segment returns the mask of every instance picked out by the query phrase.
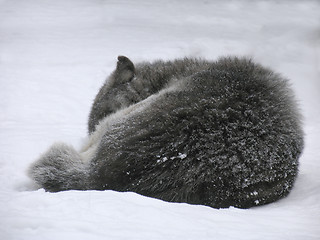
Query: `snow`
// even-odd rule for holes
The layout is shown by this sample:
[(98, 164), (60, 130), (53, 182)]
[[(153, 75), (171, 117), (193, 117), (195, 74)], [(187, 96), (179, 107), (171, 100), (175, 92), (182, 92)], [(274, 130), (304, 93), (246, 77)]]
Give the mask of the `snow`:
[[(320, 239), (320, 177), (319, 173), (320, 161), (319, 145), (320, 139), (320, 5), (318, 1), (282, 1), (278, 0), (252, 1), (201, 1), (191, 0), (183, 1), (171, 0), (153, 1), (139, 0), (133, 1), (69, 0), (0, 0), (0, 128), (0, 239), (163, 239)], [(217, 210), (208, 207), (165, 202), (131, 193), (120, 193), (112, 191), (73, 191), (49, 193), (35, 187), (24, 171), (55, 141), (62, 141), (80, 147), (87, 134), (87, 119), (92, 101), (107, 75), (114, 69), (118, 55), (126, 55), (136, 62), (145, 60), (164, 59), (191, 56), (215, 59), (222, 55), (241, 55), (252, 56), (256, 61), (274, 69), (290, 79), (304, 116), (306, 146), (301, 160), (300, 173), (292, 193), (287, 198), (272, 204), (247, 210), (233, 208)], [(186, 157), (181, 153), (180, 158)]]

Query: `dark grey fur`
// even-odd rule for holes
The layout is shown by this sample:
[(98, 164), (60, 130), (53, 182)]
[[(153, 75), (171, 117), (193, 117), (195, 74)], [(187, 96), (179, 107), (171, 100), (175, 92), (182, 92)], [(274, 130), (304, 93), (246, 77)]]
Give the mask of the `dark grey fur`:
[[(287, 80), (270, 70), (245, 58), (222, 58), (215, 62), (187, 58), (168, 62), (141, 63), (135, 66), (128, 58), (121, 56), (118, 60), (117, 68), (100, 90), (93, 104), (89, 119), (89, 129), (92, 144), (88, 147), (95, 150), (89, 159), (85, 159), (70, 147), (62, 144), (54, 146), (31, 166), (29, 173), (33, 179), (48, 191), (58, 191), (72, 189), (88, 189), (126, 191), (132, 191), (143, 195), (174, 202), (183, 202), (206, 205), (217, 208), (233, 206), (243, 208), (270, 203), (287, 195), (292, 188), (298, 172), (298, 160), (303, 148), (303, 135), (300, 118), (292, 92), (288, 86)], [(101, 131), (101, 138), (94, 137)]]
[(100, 90), (95, 99), (90, 112), (88, 128), (90, 133), (94, 131), (96, 126), (103, 118), (120, 109), (125, 108), (133, 104), (141, 101), (165, 88), (169, 82), (175, 79), (181, 80), (198, 72), (209, 69), (212, 63), (206, 61), (195, 59), (188, 59), (188, 58), (165, 62), (161, 61), (157, 61), (153, 63), (141, 63), (136, 65), (136, 68), (128, 58), (123, 56), (119, 56), (116, 70), (110, 76)]

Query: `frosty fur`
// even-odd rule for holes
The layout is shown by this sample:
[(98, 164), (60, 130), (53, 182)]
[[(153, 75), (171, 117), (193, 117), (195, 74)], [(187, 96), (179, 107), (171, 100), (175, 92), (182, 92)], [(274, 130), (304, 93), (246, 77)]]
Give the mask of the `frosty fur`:
[(143, 195), (161, 199), (166, 201), (205, 205), (217, 208), (233, 206), (243, 208), (247, 208), (272, 202), (286, 196), (292, 188), (298, 172), (298, 160), (303, 148), (303, 135), (300, 118), (292, 92), (288, 86), (287, 80), (270, 70), (245, 58), (227, 57), (214, 62), (196, 59), (179, 59), (175, 61), (133, 64), (127, 57), (120, 56), (115, 70), (105, 82), (95, 99), (90, 113), (88, 127), (90, 135), (87, 142), (79, 152), (64, 144), (56, 144), (29, 168), (29, 175), (41, 186), (51, 192), (74, 189), (83, 190), (91, 189), (100, 190), (132, 191)]

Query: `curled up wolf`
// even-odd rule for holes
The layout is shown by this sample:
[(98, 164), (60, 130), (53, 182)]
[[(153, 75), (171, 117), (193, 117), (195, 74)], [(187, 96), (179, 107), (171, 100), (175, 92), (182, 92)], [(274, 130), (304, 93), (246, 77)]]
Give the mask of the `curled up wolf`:
[(181, 202), (206, 205), (216, 208), (222, 208), (232, 206), (244, 208), (270, 203), (286, 196), (292, 188), (298, 173), (298, 160), (303, 148), (303, 134), (300, 115), (292, 92), (286, 79), (247, 58), (227, 57), (215, 61), (187, 58), (168, 61), (143, 62), (135, 65), (127, 57), (119, 56), (115, 71), (110, 75), (98, 93), (92, 106), (88, 124), (89, 135), (86, 144), (78, 152), (72, 147), (63, 143), (56, 143), (29, 168), (29, 176), (38, 184), (46, 190), (52, 192), (67, 190), (101, 190), (130, 191), (171, 202)]

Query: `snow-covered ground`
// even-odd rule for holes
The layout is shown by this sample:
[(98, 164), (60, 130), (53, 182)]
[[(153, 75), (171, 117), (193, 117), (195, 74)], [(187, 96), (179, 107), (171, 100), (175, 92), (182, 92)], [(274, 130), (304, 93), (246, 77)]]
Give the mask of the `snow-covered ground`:
[[(157, 1), (137, 0), (133, 1), (73, 0), (0, 0), (0, 211), (0, 239), (6, 240), (13, 239), (92, 239), (217, 239), (286, 239), (295, 240), (320, 239), (320, 60), (320, 1), (252, 1), (248, 0), (236, 1), (161, 0)], [(257, 61), (278, 71), (291, 80), (305, 118), (306, 146), (301, 160), (300, 173), (294, 189), (288, 197), (275, 203), (247, 210), (233, 208), (217, 210), (208, 207), (164, 202), (131, 193), (121, 193), (110, 191), (72, 191), (49, 194), (42, 189), (35, 189), (25, 173), (26, 168), (55, 141), (63, 141), (79, 147), (87, 135), (87, 118), (92, 101), (107, 75), (114, 69), (119, 54), (128, 56), (135, 62), (144, 60), (165, 59), (192, 56), (214, 59), (222, 55), (250, 55)]]

